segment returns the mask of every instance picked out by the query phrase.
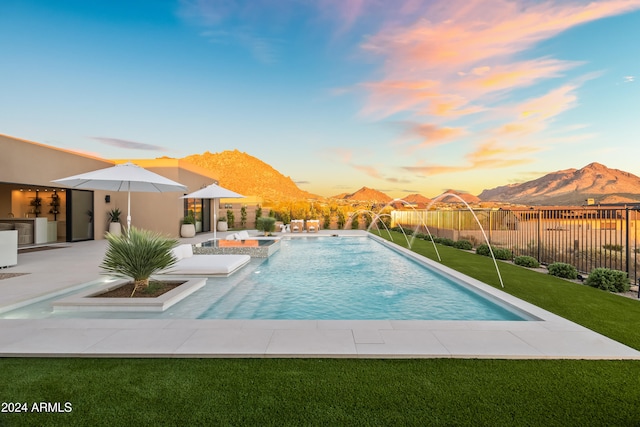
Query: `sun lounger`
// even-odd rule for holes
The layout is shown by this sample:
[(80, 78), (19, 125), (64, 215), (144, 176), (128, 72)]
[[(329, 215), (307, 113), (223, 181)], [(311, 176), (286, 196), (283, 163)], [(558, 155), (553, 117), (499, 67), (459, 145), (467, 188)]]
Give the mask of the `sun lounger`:
[(214, 254), (210, 255), (194, 255), (192, 245), (188, 244), (182, 244), (172, 249), (172, 253), (179, 261), (171, 268), (160, 272), (160, 274), (185, 275), (218, 276), (227, 276), (233, 273), (248, 263), (251, 259), (249, 255)]
[(304, 220), (291, 220), (290, 227), (291, 232), (293, 233), (302, 232), (304, 229)]
[(319, 229), (319, 220), (308, 220), (306, 223), (306, 228), (308, 233), (312, 233), (313, 232), (317, 233)]

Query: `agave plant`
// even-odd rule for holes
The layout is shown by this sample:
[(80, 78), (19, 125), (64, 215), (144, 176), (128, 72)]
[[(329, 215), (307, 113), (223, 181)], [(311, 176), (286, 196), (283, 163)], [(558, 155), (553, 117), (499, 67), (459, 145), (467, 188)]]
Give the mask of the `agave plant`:
[(170, 251), (179, 241), (148, 230), (131, 227), (126, 234), (118, 236), (110, 233), (105, 234), (109, 244), (104, 259), (100, 266), (105, 271), (117, 277), (130, 278), (134, 280), (134, 290), (131, 295), (148, 287), (150, 276), (156, 272), (173, 266), (177, 260)]

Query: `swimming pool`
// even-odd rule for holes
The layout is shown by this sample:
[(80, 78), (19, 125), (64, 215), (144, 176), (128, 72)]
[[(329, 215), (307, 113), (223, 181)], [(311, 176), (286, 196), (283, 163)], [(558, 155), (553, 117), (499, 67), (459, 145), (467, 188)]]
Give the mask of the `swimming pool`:
[[(254, 259), (238, 273), (225, 278), (210, 278), (204, 287), (163, 313), (71, 312), (50, 310), (51, 300), (1, 315), (2, 317), (77, 318), (154, 318), (245, 319), (386, 320), (529, 320), (526, 314), (511, 308), (497, 300), (492, 300), (468, 286), (443, 275), (388, 248), (370, 237), (332, 237), (282, 238), (280, 250), (268, 259)], [(29, 310), (29, 314), (20, 313), (20, 310)]]

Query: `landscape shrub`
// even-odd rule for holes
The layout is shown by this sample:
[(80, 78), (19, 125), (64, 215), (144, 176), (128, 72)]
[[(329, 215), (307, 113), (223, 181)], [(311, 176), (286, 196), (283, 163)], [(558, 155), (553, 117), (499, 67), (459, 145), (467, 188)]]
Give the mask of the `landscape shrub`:
[(425, 237), (426, 236), (422, 233), (419, 232), (414, 234), (414, 237), (420, 239), (424, 239)]
[(630, 284), (627, 278), (627, 273), (622, 271), (614, 270), (607, 268), (595, 268), (590, 273), (585, 282), (586, 285), (611, 292), (625, 292), (629, 291)]
[(556, 262), (548, 265), (548, 270), (549, 274), (555, 276), (568, 279), (576, 279), (578, 274), (577, 269), (573, 266), (569, 264), (560, 262)]
[(330, 213), (326, 213), (323, 217), (323, 228), (326, 229), (330, 229), (331, 223), (331, 217)]
[(477, 246), (479, 241), (478, 240), (476, 237), (477, 236), (470, 235), (466, 236), (460, 236), (460, 240), (467, 240), (471, 242), (473, 247), (475, 247)]
[(505, 260), (510, 260), (514, 257), (513, 256), (512, 252), (508, 249), (502, 248), (494, 248), (492, 247), (493, 252), (496, 259)]
[(340, 209), (337, 213), (337, 228), (339, 229), (343, 229), (346, 223), (346, 219), (344, 214)]
[(476, 249), (476, 254), (486, 256), (491, 256), (491, 253), (488, 245), (486, 244), (480, 244)]
[(623, 246), (622, 245), (606, 244), (602, 246), (603, 249), (608, 250), (620, 252), (623, 250)]
[(453, 246), (458, 249), (467, 250), (472, 250), (473, 247), (471, 242), (467, 240), (459, 240), (455, 242)]
[(499, 248), (492, 246), (490, 251), (488, 244), (481, 244), (476, 249), (476, 254), (491, 257), (491, 251), (493, 251), (493, 254), (496, 259), (505, 260), (510, 260), (513, 258), (513, 254), (509, 249)]
[(256, 224), (256, 229), (260, 231), (262, 231), (267, 235), (272, 232), (275, 231), (275, 222), (276, 222), (275, 218), (269, 217), (259, 217)]
[(246, 228), (247, 218), (247, 210), (246, 206), (242, 206), (241, 209), (241, 214), (240, 227), (242, 228)]
[(528, 256), (518, 256), (514, 258), (514, 263), (521, 266), (525, 267), (534, 268), (538, 268), (540, 265), (538, 261), (534, 257)]
[(451, 239), (447, 238), (439, 238), (439, 241), (436, 241), (436, 243), (439, 243), (446, 246), (452, 246), (456, 243)]
[(228, 227), (230, 228), (234, 228), (235, 227), (235, 223), (234, 225), (235, 218), (234, 214), (232, 210), (227, 210), (226, 214), (227, 218)]
[(352, 218), (351, 228), (356, 230), (359, 229), (359, 215), (354, 215)]

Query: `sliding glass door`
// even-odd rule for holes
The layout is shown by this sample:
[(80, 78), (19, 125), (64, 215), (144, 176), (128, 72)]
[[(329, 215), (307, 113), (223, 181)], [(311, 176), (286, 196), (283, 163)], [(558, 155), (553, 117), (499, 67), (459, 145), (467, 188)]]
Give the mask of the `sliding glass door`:
[(67, 198), (66, 202), (67, 214), (67, 241), (73, 242), (76, 241), (90, 240), (94, 239), (94, 232), (93, 191), (79, 190), (67, 190)]

